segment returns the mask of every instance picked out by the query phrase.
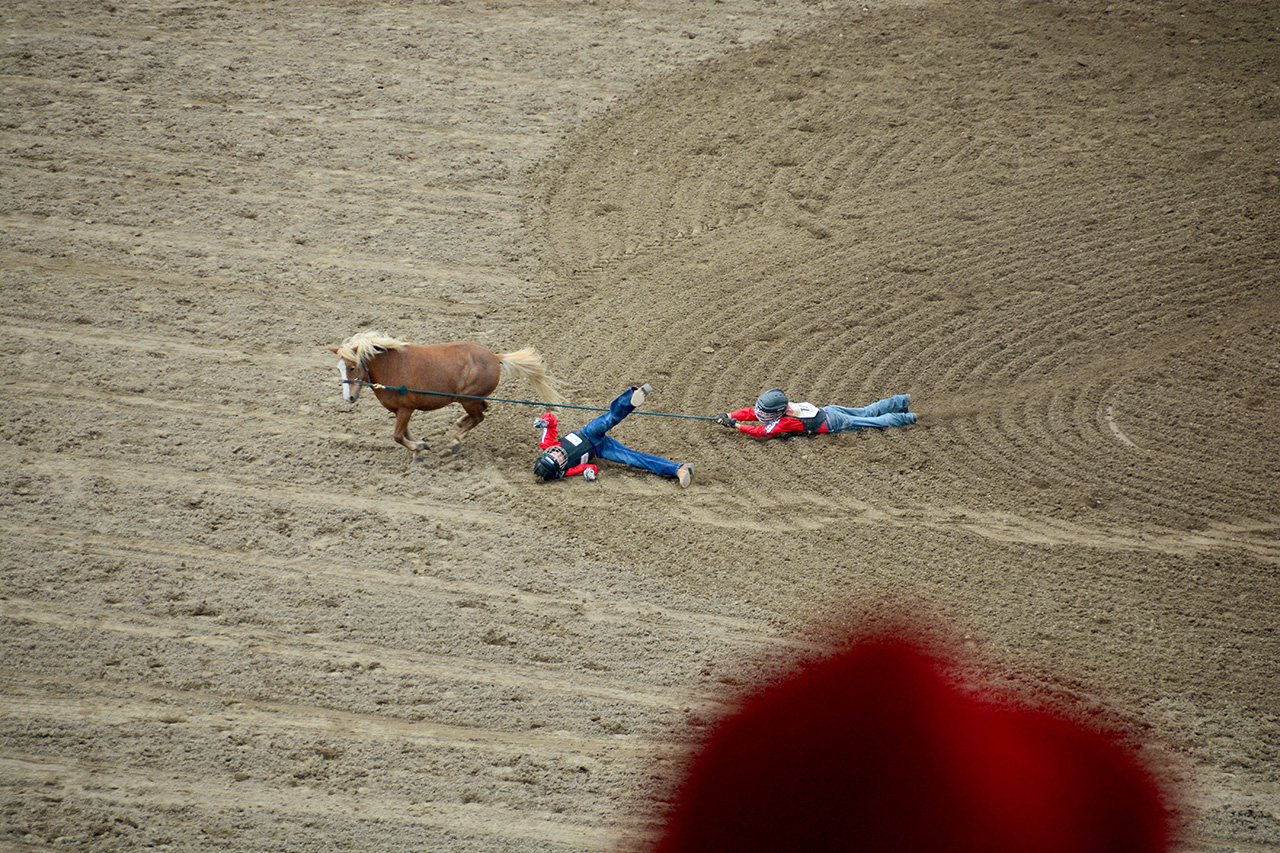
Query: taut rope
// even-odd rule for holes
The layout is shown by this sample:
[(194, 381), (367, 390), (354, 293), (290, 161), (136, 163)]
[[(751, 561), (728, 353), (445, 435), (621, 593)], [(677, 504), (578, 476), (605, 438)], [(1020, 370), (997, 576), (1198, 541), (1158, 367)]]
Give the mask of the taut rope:
[[(522, 400), (459, 394), (455, 393), (409, 389), (406, 385), (390, 386), (359, 380), (342, 379), (343, 384), (356, 384), (370, 388), (394, 391), (402, 395), (409, 393), (450, 397), (462, 399), (472, 399), (556, 408), (604, 412), (608, 412), (608, 408), (593, 407), (565, 404), (548, 404), (542, 401)], [(714, 417), (643, 411), (632, 411), (631, 415), (641, 415), (700, 420), (715, 421)]]

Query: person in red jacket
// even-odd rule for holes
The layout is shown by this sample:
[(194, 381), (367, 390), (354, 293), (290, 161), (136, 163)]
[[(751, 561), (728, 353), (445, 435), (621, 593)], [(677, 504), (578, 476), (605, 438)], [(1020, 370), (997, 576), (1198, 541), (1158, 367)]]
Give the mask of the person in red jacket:
[(615, 399), (609, 410), (580, 429), (559, 436), (557, 417), (549, 411), (535, 420), (535, 425), (544, 430), (539, 445), (543, 452), (534, 463), (534, 474), (546, 481), (582, 474), (586, 480), (595, 480), (599, 469), (592, 459), (601, 458), (676, 479), (682, 488), (688, 488), (695, 468), (690, 463), (678, 464), (662, 457), (633, 450), (606, 434), (640, 405), (652, 390), (649, 384), (638, 387), (632, 386)]
[(761, 438), (832, 433), (856, 429), (902, 426), (915, 423), (917, 419), (916, 415), (908, 411), (909, 395), (903, 394), (880, 400), (867, 406), (855, 408), (832, 405), (819, 407), (809, 403), (791, 403), (781, 389), (771, 389), (761, 394), (754, 406), (716, 416), (714, 422), (745, 434)]

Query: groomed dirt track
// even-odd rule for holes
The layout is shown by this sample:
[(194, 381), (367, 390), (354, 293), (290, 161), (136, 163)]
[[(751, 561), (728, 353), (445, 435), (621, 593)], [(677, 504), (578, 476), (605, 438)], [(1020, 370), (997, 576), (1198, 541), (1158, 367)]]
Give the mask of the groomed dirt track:
[[(1183, 851), (1280, 851), (1280, 8), (1265, 2), (609, 2), (13, 2), (0, 13), (0, 286), (7, 368), (0, 419), (0, 847), (6, 850), (585, 851), (641, 848), (661, 817), (685, 752), (741, 691), (849, 632), (907, 620), (961, 653), (983, 680), (1125, 731), (1184, 803)], [(697, 465), (692, 487), (606, 464), (598, 481), (534, 482), (535, 407), (498, 402), (456, 455), (442, 453), (457, 407), (414, 417), (414, 431), (434, 444), (418, 461), (391, 440), (391, 416), (369, 397), (343, 404), (330, 347), (370, 327), (419, 343), (469, 338), (499, 351), (535, 346), (579, 406), (602, 406), (631, 382), (653, 383), (648, 412), (707, 416), (746, 405), (774, 385), (798, 400), (855, 405), (910, 392), (919, 425), (761, 444), (702, 420), (634, 416), (613, 433), (628, 445)], [(496, 394), (526, 400), (531, 386), (513, 380)]]

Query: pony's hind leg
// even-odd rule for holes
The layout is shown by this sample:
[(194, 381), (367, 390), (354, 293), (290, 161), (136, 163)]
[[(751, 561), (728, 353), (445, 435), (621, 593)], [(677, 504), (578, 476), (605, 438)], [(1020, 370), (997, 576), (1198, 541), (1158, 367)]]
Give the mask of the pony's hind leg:
[(405, 407), (397, 410), (394, 435), (394, 440), (415, 453), (428, 447), (426, 442), (412, 439), (408, 431), (409, 421), (415, 409)]
[(460, 448), (461, 438), (468, 432), (480, 424), (485, 419), (484, 411), (487, 406), (486, 401), (468, 401), (462, 404), (466, 414), (457, 421), (458, 431), (452, 438), (448, 451), (455, 452)]

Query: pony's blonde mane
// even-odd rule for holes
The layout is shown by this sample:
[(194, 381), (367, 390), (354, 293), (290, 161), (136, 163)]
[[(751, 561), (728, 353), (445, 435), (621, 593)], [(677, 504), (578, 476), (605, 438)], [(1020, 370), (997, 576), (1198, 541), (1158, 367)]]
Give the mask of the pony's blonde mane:
[(358, 369), (363, 367), (368, 360), (390, 350), (400, 350), (410, 345), (406, 342), (399, 340), (379, 332), (373, 331), (365, 331), (353, 335), (338, 348), (337, 353), (340, 358), (356, 365)]

